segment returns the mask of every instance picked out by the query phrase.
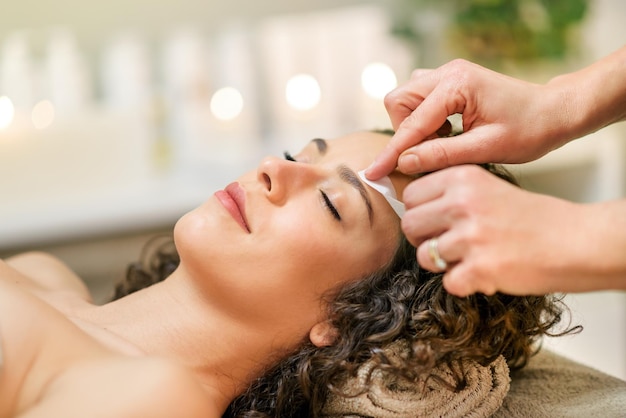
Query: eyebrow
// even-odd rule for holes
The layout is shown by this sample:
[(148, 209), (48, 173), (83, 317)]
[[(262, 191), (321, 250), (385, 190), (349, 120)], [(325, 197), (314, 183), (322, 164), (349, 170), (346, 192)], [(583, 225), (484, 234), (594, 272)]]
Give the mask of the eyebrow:
[(318, 150), (318, 152), (322, 155), (326, 154), (327, 148), (328, 146), (327, 141), (321, 138), (315, 138), (311, 140), (316, 146)]
[[(371, 201), (366, 189), (363, 183), (355, 172), (343, 163), (336, 168), (341, 180), (353, 187), (358, 191), (364, 202), (368, 212), (369, 221), (371, 227), (373, 216), (373, 209)], [(315, 138), (310, 141), (315, 144), (320, 155), (325, 155), (328, 147), (327, 141), (321, 138)]]
[(373, 212), (372, 205), (371, 201), (365, 187), (362, 182), (354, 171), (347, 166), (342, 164), (337, 167), (337, 170), (341, 179), (353, 187), (358, 191), (364, 202), (367, 208), (370, 225), (372, 225)]

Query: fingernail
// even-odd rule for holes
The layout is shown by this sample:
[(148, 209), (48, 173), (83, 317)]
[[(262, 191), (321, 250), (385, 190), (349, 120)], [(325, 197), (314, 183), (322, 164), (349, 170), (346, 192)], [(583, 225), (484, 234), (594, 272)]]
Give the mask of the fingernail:
[(407, 154), (409, 155), (404, 155), (399, 157), (398, 162), (398, 166), (401, 172), (406, 172), (412, 172), (411, 173), (419, 171), (420, 165), (419, 159), (416, 155), (412, 154)]
[(375, 161), (371, 163), (367, 169), (366, 167), (365, 174), (368, 179), (371, 175), (371, 172), (378, 166), (378, 162), (376, 161)]

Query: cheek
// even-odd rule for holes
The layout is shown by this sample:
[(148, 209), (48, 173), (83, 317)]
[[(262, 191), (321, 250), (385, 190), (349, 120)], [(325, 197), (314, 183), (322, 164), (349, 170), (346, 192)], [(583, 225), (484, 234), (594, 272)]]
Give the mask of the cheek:
[(333, 231), (333, 226), (319, 221), (303, 220), (301, 216), (289, 216), (290, 212), (275, 218), (271, 229), (274, 233), (265, 235), (259, 245), (263, 250), (261, 256), (256, 262), (255, 271), (262, 272), (263, 278), (260, 285), (265, 295), (283, 304), (287, 303), (294, 309), (314, 309), (319, 310), (321, 297), (329, 290), (346, 281), (359, 277), (356, 273), (354, 258), (358, 258), (351, 247), (351, 242), (344, 233)]
[(328, 226), (307, 224), (302, 226), (289, 237), (285, 239), (284, 253), (288, 257), (282, 260), (283, 264), (290, 271), (285, 271), (285, 276), (295, 280), (299, 287), (308, 289), (312, 296), (319, 298), (328, 291), (347, 283), (364, 277), (384, 266), (392, 257), (396, 244), (396, 236), (387, 232), (374, 235), (370, 232), (362, 235), (347, 234), (341, 231), (328, 232)]
[(337, 275), (331, 267), (337, 260), (342, 251), (342, 242), (333, 233), (329, 233), (327, 225), (323, 225), (313, 222), (303, 222), (301, 217), (294, 220), (285, 217), (280, 220), (280, 226), (276, 229), (287, 232), (277, 239), (275, 244), (280, 250), (272, 254), (271, 258), (279, 258), (274, 261), (274, 265), (281, 265), (286, 269), (285, 276), (292, 279), (297, 278), (301, 284), (315, 287), (325, 281), (333, 281)]

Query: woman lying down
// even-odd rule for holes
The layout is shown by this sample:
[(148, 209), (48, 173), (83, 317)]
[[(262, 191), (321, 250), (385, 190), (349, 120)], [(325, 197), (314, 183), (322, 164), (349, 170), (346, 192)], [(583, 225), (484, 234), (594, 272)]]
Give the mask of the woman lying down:
[[(56, 259), (38, 252), (19, 255), (0, 263), (0, 418), (79, 417), (296, 417), (333, 415), (329, 400), (350, 400), (371, 389), (376, 372), (391, 377), (400, 385), (419, 385), (454, 395), (467, 386), (469, 365), (486, 366), (503, 357), (511, 368), (522, 367), (537, 348), (535, 343), (559, 321), (563, 309), (556, 297), (514, 297), (500, 294), (459, 298), (446, 294), (439, 277), (418, 267), (414, 249), (401, 234), (399, 216), (383, 195), (360, 179), (358, 172), (368, 166), (390, 138), (386, 133), (360, 132), (332, 140), (313, 139), (301, 152), (281, 158), (270, 157), (179, 220), (174, 228), (172, 252), (161, 246), (149, 262), (130, 268), (129, 281), (118, 287), (118, 298), (101, 306), (95, 305), (82, 281)], [(389, 178), (398, 197), (412, 178), (394, 172)], [(489, 165), (496, 175), (511, 181), (507, 174)], [(452, 371), (445, 380), (439, 373), (442, 367)], [(413, 410), (406, 416), (418, 416), (428, 411)], [(348, 383), (358, 378), (362, 385), (357, 389)]]

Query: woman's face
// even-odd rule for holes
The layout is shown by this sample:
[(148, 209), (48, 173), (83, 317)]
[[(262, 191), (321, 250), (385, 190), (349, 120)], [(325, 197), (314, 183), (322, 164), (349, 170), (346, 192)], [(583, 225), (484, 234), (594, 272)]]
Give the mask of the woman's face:
[[(323, 294), (339, 285), (361, 278), (385, 265), (394, 254), (399, 236), (399, 219), (382, 196), (360, 180), (356, 173), (369, 165), (389, 140), (389, 136), (370, 132), (360, 132), (332, 140), (312, 140), (301, 152), (293, 154), (294, 162), (286, 158), (268, 157), (261, 162), (257, 170), (245, 174), (223, 191), (219, 191), (201, 206), (182, 217), (176, 225), (174, 235), (183, 270), (194, 278), (210, 301), (238, 319), (266, 324), (300, 341), (312, 325), (324, 319)], [(391, 178), (398, 197), (411, 179), (395, 172)]]

